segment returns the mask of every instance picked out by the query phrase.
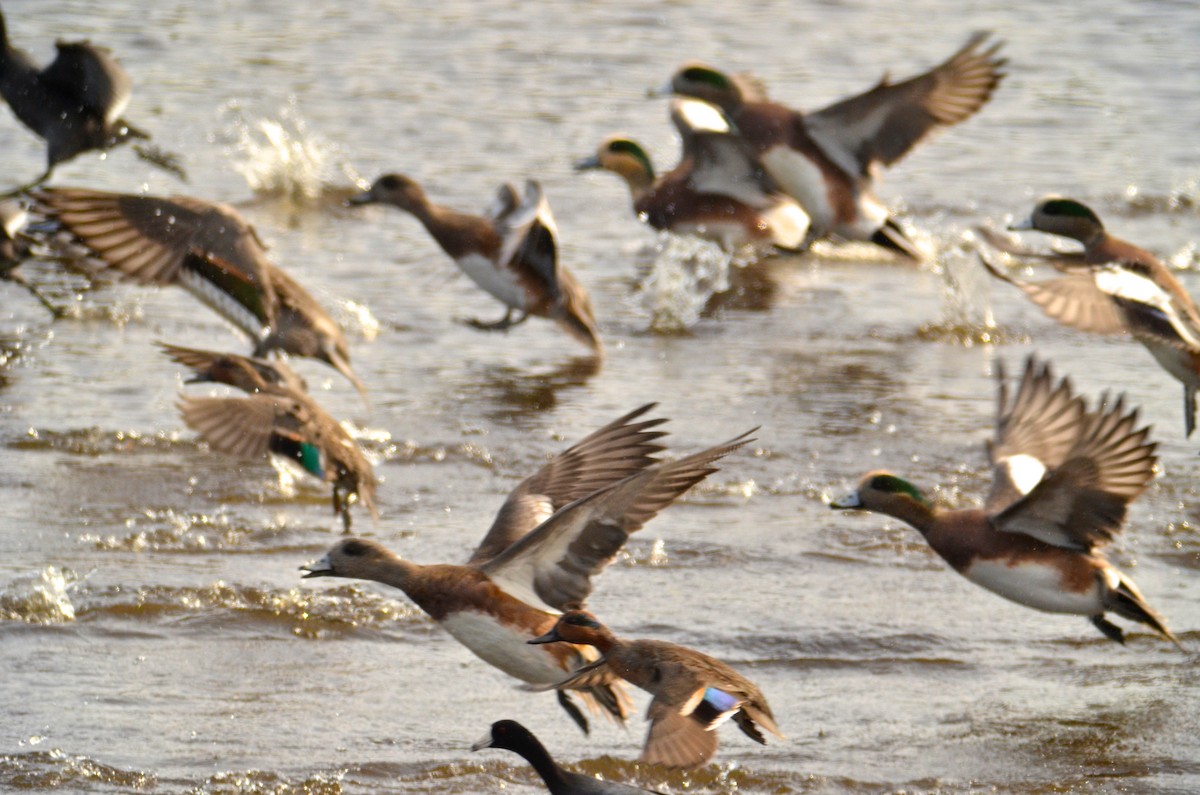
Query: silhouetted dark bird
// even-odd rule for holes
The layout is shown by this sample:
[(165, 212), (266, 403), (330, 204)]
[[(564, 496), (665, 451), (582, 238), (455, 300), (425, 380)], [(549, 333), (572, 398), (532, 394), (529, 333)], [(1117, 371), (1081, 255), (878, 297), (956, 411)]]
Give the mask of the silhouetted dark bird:
[[(8, 39), (4, 17), (0, 11), (0, 93), (21, 122), (48, 143), (47, 168), (36, 180), (12, 191), (8, 195), (36, 186), (47, 180), (56, 166), (85, 151), (110, 149), (131, 139), (149, 139), (149, 135), (121, 118), (131, 99), (132, 85), (128, 74), (107, 49), (87, 42), (56, 41), (57, 55), (47, 67), (41, 68), (24, 52), (13, 47)], [(175, 156), (149, 147), (137, 148), (139, 156), (183, 179), (187, 177)]]

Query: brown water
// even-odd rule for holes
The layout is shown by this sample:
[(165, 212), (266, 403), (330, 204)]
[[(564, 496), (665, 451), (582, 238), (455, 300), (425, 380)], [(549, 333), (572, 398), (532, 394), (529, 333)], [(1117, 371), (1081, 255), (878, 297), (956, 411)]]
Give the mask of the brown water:
[[(1190, 3), (1003, 4), (981, 13), (947, 0), (770, 4), (348, 3), (10, 0), (3, 5), (15, 42), (48, 59), (53, 38), (89, 37), (118, 51), (138, 87), (128, 115), (186, 158), (193, 181), (181, 186), (122, 151), (62, 167), (58, 183), (239, 201), (282, 263), (348, 323), (356, 368), (373, 390), (369, 410), (327, 367), (297, 363), (328, 409), (354, 423), (378, 466), (382, 522), (356, 525), (417, 562), (462, 561), (511, 486), (553, 451), (646, 400), (671, 419), (671, 449), (686, 453), (762, 424), (758, 443), (650, 524), (601, 578), (591, 606), (620, 633), (683, 642), (730, 661), (760, 683), (790, 740), (758, 747), (727, 726), (716, 763), (691, 775), (659, 777), (636, 766), (644, 725), (579, 734), (547, 695), (529, 695), (472, 656), (394, 591), (370, 584), (301, 582), (296, 569), (338, 538), (325, 490), (208, 452), (183, 427), (174, 408), (181, 372), (154, 349), (153, 340), (243, 350), (245, 343), (184, 293), (115, 286), (85, 294), (73, 319), (50, 324), (38, 305), (10, 285), (0, 339), (0, 739), (0, 790), (118, 793), (536, 792), (531, 772), (512, 754), (466, 750), (494, 719), (514, 717), (531, 726), (564, 762), (674, 792), (833, 793), (1184, 793), (1200, 791), (1200, 670), (1197, 660), (1140, 631), (1121, 649), (1078, 618), (1044, 615), (1005, 602), (951, 574), (910, 529), (878, 516), (831, 514), (825, 503), (870, 467), (896, 468), (952, 505), (973, 505), (988, 488), (982, 443), (991, 431), (996, 359), (1016, 370), (1031, 349), (1049, 358), (1087, 393), (1126, 391), (1161, 441), (1162, 476), (1132, 509), (1127, 535), (1112, 553), (1192, 650), (1200, 648), (1200, 458), (1182, 435), (1179, 388), (1137, 345), (1062, 330), (977, 268), (971, 226), (1024, 213), (1042, 192), (1069, 193), (1095, 206), (1114, 231), (1167, 257), (1196, 294), (1200, 17)], [(677, 283), (686, 244), (662, 243), (631, 217), (624, 187), (608, 174), (574, 175), (570, 163), (615, 129), (642, 138), (662, 165), (676, 157), (664, 103), (643, 96), (688, 57), (761, 73), (781, 100), (810, 107), (934, 64), (980, 27), (1006, 38), (1011, 72), (990, 107), (895, 167), (880, 191), (940, 252), (936, 266), (917, 270), (847, 252), (764, 263), (721, 310), (695, 318)], [(390, 169), (414, 174), (438, 201), (481, 208), (501, 180), (540, 177), (558, 217), (565, 260), (591, 289), (610, 356), (595, 372), (572, 341), (536, 319), (502, 337), (458, 326), (455, 316), (498, 317), (498, 307), (460, 276), (412, 219), (384, 209), (341, 211), (334, 190)], [(38, 172), (40, 144), (4, 112), (0, 132), (9, 184)], [(81, 285), (47, 264), (25, 270), (64, 301)], [(659, 287), (630, 291), (654, 259)]]

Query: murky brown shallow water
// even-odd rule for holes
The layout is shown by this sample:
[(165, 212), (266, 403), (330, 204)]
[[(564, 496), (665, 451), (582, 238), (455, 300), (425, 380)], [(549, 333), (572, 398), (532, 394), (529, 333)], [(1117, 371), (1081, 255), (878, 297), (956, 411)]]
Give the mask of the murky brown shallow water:
[[(1182, 793), (1200, 791), (1200, 666), (1140, 631), (1121, 649), (1080, 619), (1042, 615), (1004, 602), (952, 575), (911, 530), (881, 517), (831, 514), (824, 503), (870, 467), (893, 467), (955, 506), (982, 499), (998, 357), (1015, 370), (1031, 349), (1050, 359), (1088, 394), (1123, 389), (1155, 426), (1164, 472), (1133, 510), (1124, 542), (1113, 553), (1190, 648), (1200, 648), (1199, 458), (1182, 435), (1178, 388), (1137, 345), (1062, 330), (976, 268), (971, 226), (1025, 212), (1043, 192), (1072, 194), (1095, 207), (1114, 231), (1171, 259), (1196, 294), (1199, 17), (1187, 3), (1069, 5), (1019, 2), (976, 13), (956, 3), (657, 4), (335, 3), (5, 2), (13, 40), (44, 58), (54, 37), (88, 37), (116, 48), (138, 86), (128, 115), (186, 158), (193, 182), (183, 187), (122, 152), (62, 167), (58, 183), (127, 191), (182, 192), (241, 203), (282, 264), (338, 313), (350, 329), (355, 366), (373, 390), (369, 409), (326, 368), (298, 363), (326, 407), (361, 430), (380, 477), (381, 523), (356, 525), (417, 562), (462, 561), (511, 486), (571, 440), (650, 399), (671, 419), (671, 450), (688, 452), (761, 424), (757, 443), (642, 531), (600, 581), (591, 606), (621, 633), (684, 642), (730, 661), (761, 683), (790, 741), (760, 747), (727, 729), (716, 765), (663, 779), (634, 765), (644, 728), (600, 726), (583, 738), (548, 696), (522, 693), (438, 629), (397, 592), (366, 584), (301, 582), (295, 569), (337, 539), (324, 490), (304, 483), (288, 494), (270, 467), (243, 467), (196, 444), (174, 409), (181, 373), (151, 345), (156, 340), (241, 350), (245, 343), (183, 293), (115, 286), (86, 293), (75, 318), (51, 324), (25, 294), (7, 286), (0, 352), (0, 791), (197, 793), (536, 792), (532, 775), (514, 756), (466, 750), (492, 720), (514, 716), (533, 728), (564, 762), (674, 792), (835, 793)], [(678, 309), (675, 291), (653, 300), (630, 290), (656, 239), (631, 217), (623, 186), (607, 175), (576, 176), (570, 163), (615, 129), (641, 137), (664, 165), (676, 155), (663, 103), (643, 98), (682, 60), (696, 57), (760, 73), (782, 100), (812, 107), (868, 86), (887, 67), (898, 77), (934, 64), (980, 27), (1007, 39), (1011, 73), (988, 109), (895, 167), (880, 190), (940, 252), (937, 266), (918, 270), (844, 253), (763, 263), (724, 306), (676, 334), (654, 333), (651, 305)], [(610, 354), (600, 370), (588, 366), (573, 342), (536, 320), (500, 337), (462, 328), (452, 318), (500, 314), (441, 254), (413, 220), (381, 209), (347, 212), (334, 201), (287, 201), (279, 193), (326, 195), (386, 170), (408, 171), (446, 204), (480, 208), (501, 180), (540, 177), (557, 215), (567, 262), (592, 291)], [(5, 111), (0, 126), (10, 183), (37, 172), (43, 150)], [(81, 285), (49, 265), (30, 265), (28, 275), (64, 299)], [(997, 345), (980, 343), (983, 320), (995, 316)], [(289, 137), (272, 147), (264, 120)], [(681, 258), (674, 243), (659, 268)]]

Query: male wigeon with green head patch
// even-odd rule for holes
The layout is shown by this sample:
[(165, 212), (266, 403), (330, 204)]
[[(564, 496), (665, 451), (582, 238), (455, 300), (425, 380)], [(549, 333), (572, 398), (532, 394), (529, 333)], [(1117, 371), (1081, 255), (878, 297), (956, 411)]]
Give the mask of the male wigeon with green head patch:
[(997, 368), (1000, 384), (997, 434), (988, 448), (994, 471), (993, 488), (983, 508), (948, 510), (935, 505), (911, 482), (885, 471), (867, 473), (854, 491), (830, 503), (833, 509), (858, 509), (892, 515), (917, 529), (937, 554), (967, 579), (1011, 601), (1042, 611), (1086, 616), (1108, 638), (1124, 644), (1125, 632), (1105, 617), (1107, 612), (1144, 625), (1179, 646), (1161, 615), (1151, 608), (1134, 583), (1103, 556), (1103, 549), (1122, 529), (1128, 504), (1143, 492), (1154, 476), (1156, 443), (1148, 441), (1149, 427), (1138, 427), (1137, 410), (1126, 410), (1123, 399), (1103, 399), (1095, 410), (1089, 410), (1081, 397), (1074, 395), (1069, 380), (1056, 381), (1048, 367), (1030, 356), (1016, 396), (1010, 402), (1002, 368)]

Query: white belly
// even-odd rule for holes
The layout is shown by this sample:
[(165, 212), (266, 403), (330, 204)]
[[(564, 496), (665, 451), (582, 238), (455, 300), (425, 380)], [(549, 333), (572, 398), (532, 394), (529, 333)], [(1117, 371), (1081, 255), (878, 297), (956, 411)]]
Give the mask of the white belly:
[(481, 613), (464, 611), (450, 616), (440, 623), (453, 637), (482, 659), (510, 676), (532, 684), (553, 684), (566, 677), (567, 672), (560, 667), (544, 646), (526, 644), (531, 635), (503, 625), (490, 616)]
[(507, 270), (497, 269), (489, 258), (473, 254), (455, 260), (459, 266), (477, 285), (509, 307), (519, 310), (524, 310), (526, 304), (525, 295), (514, 274)]
[(1093, 584), (1085, 593), (1075, 593), (1064, 589), (1061, 574), (1053, 567), (1029, 563), (1011, 567), (997, 561), (980, 561), (972, 565), (965, 574), (969, 580), (1007, 599), (1029, 607), (1047, 612), (1074, 614), (1089, 616), (1104, 613), (1101, 590), (1098, 584)]
[(810, 217), (814, 228), (821, 234), (829, 232), (835, 220), (835, 211), (829, 200), (824, 177), (821, 171), (810, 159), (787, 147), (776, 146), (766, 152), (761, 158), (761, 162), (773, 180), (787, 193), (797, 200)]

